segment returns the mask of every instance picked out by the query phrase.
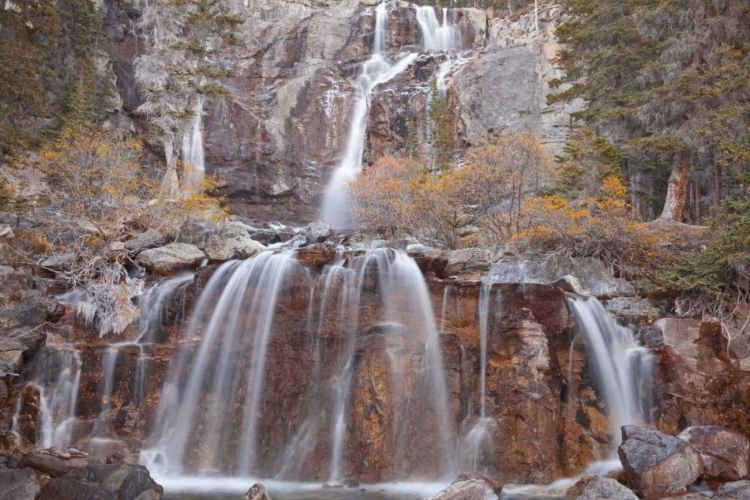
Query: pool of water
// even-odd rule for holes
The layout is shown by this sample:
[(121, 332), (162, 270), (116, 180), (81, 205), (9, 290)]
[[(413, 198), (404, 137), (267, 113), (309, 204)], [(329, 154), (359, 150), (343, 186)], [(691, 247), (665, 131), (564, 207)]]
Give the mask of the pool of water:
[[(369, 485), (357, 488), (330, 487), (312, 483), (292, 483), (269, 480), (261, 480), (274, 500), (421, 500), (440, 491), (447, 486), (447, 483), (392, 483)], [(228, 477), (158, 477), (154, 479), (165, 488), (164, 500), (242, 500), (243, 495), (257, 480)], [(509, 486), (502, 496), (503, 500), (565, 499), (564, 493), (574, 480), (565, 480), (546, 487), (528, 486)]]

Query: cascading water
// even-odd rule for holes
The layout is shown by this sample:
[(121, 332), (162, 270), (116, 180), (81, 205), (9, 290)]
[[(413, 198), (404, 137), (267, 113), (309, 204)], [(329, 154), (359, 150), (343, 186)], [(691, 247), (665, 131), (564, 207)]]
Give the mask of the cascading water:
[(451, 12), (446, 8), (442, 9), (442, 22), (439, 22), (434, 7), (430, 6), (415, 6), (416, 16), (420, 31), (421, 37), (421, 45), (424, 50), (433, 51), (448, 51), (456, 49), (461, 46), (460, 33), (457, 26), (450, 21), (450, 16)]
[(336, 228), (351, 228), (354, 224), (351, 215), (351, 201), (348, 191), (348, 183), (361, 171), (369, 110), (368, 99), (375, 87), (390, 80), (408, 68), (417, 57), (417, 54), (408, 54), (392, 66), (383, 55), (387, 48), (388, 12), (386, 2), (377, 5), (373, 50), (372, 56), (363, 63), (361, 73), (358, 78), (359, 94), (355, 104), (343, 159), (334, 171), (326, 189), (321, 210), (321, 218)]
[(621, 429), (623, 425), (643, 423), (647, 418), (647, 406), (650, 395), (652, 364), (650, 351), (638, 344), (630, 328), (619, 325), (596, 298), (585, 298), (577, 296), (569, 296), (568, 303), (578, 329), (584, 334), (589, 357), (594, 365), (597, 384), (608, 410), (611, 429), (611, 441), (617, 446), (621, 440)]
[(195, 114), (188, 132), (184, 134), (182, 144), (181, 155), (183, 161), (186, 165), (183, 184), (193, 191), (200, 191), (202, 183), (205, 177), (205, 164), (203, 140), (203, 128), (202, 123), (203, 103), (203, 99), (200, 98), (194, 110)]
[[(389, 377), (393, 404), (388, 440), (393, 448), (392, 478), (409, 479), (416, 470), (440, 479), (456, 470), (453, 461), (454, 440), (437, 327), (423, 276), (412, 258), (392, 250), (378, 249), (340, 259), (315, 279), (290, 251), (261, 253), (245, 261), (225, 264), (216, 272), (202, 294), (186, 336), (186, 348), (172, 360), (153, 438), (154, 448), (142, 453), (142, 460), (162, 474), (175, 475), (198, 472), (231, 474), (244, 477), (258, 474), (298, 480), (314, 475), (336, 483), (348, 478), (347, 450), (356, 444), (359, 422), (351, 418), (363, 391), (352, 389), (363, 382), (363, 355), (381, 356), (382, 350), (367, 351), (363, 343), (372, 337), (363, 332), (380, 332), (390, 359)], [(309, 361), (301, 364), (299, 377), (307, 382), (283, 402), (294, 417), (281, 435), (261, 434), (273, 412), (266, 407), (280, 402), (274, 388), (282, 374), (275, 374), (271, 353), (290, 349), (288, 331), (299, 326), (308, 331), (297, 355)], [(409, 444), (418, 441), (434, 446), (435, 456), (417, 461)], [(310, 306), (297, 317), (289, 309), (289, 296), (301, 294)], [(310, 472), (311, 456), (328, 457), (327, 467)], [(194, 347), (188, 342), (200, 332), (200, 343)], [(268, 438), (277, 444), (269, 449)]]

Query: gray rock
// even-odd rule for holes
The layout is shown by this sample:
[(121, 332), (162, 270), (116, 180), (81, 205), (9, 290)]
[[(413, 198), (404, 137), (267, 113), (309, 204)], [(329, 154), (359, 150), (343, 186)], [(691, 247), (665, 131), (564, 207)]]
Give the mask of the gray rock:
[(616, 315), (624, 317), (636, 317), (655, 318), (662, 316), (662, 312), (653, 306), (647, 298), (633, 297), (616, 297), (606, 302), (606, 309)]
[(321, 243), (325, 241), (331, 234), (331, 226), (327, 223), (323, 221), (315, 221), (309, 225), (307, 231), (306, 236), (307, 244)]
[(182, 270), (193, 269), (199, 266), (206, 257), (204, 253), (195, 245), (183, 243), (173, 243), (165, 246), (146, 250), (140, 253), (137, 260), (137, 263), (158, 274), (167, 275)]
[(278, 236), (276, 232), (272, 229), (260, 229), (251, 234), (251, 238), (256, 241), (265, 245), (267, 245), (278, 241)]
[(687, 492), (687, 487), (694, 483), (701, 475), (703, 464), (700, 454), (684, 440), (642, 427), (627, 425), (622, 427), (622, 443), (618, 450), (619, 457), (633, 487), (637, 491), (647, 500), (657, 500), (667, 496), (681, 495)]
[(602, 478), (588, 484), (577, 498), (577, 500), (638, 500), (638, 498), (632, 491), (613, 479), (607, 478)]
[(75, 253), (64, 253), (62, 254), (48, 257), (40, 263), (41, 266), (49, 269), (56, 270), (65, 270), (69, 268), (75, 263), (76, 257)]
[(730, 481), (738, 481), (748, 476), (748, 456), (750, 452), (750, 440), (744, 435), (719, 426), (693, 426), (684, 430), (678, 437), (686, 441), (700, 453), (704, 466), (702, 477), (707, 480)]
[(0, 469), (0, 500), (34, 500), (40, 491), (40, 487), (36, 475), (32, 469), (28, 468), (18, 470), (8, 469)]
[(244, 500), (272, 500), (271, 497), (264, 486), (260, 483), (256, 483), (248, 490), (243, 499)]
[(725, 484), (719, 487), (712, 498), (714, 500), (750, 500), (750, 480), (744, 480)]
[(115, 465), (91, 465), (77, 469), (66, 475), (64, 479), (69, 479), (96, 484), (101, 486), (112, 494), (111, 498), (117, 498), (117, 500), (160, 500), (163, 494), (163, 488), (154, 481), (145, 467), (138, 465), (119, 464)]
[(98, 484), (86, 481), (64, 477), (62, 478), (54, 478), (47, 482), (43, 488), (39, 500), (120, 500), (115, 496), (113, 496), (113, 492)]
[(78, 458), (63, 459), (47, 453), (35, 452), (24, 455), (20, 462), (20, 467), (29, 467), (52, 477), (61, 477), (80, 467), (84, 467), (88, 465), (88, 461), (84, 459)]
[(246, 231), (238, 227), (229, 225), (229, 227), (206, 234), (204, 242), (202, 246), (204, 251), (210, 260), (215, 261), (224, 261), (234, 259), (244, 259), (265, 248), (265, 246), (259, 242), (254, 240)]
[(0, 225), (0, 238), (12, 239), (15, 236), (10, 226), (4, 225)]
[[(195, 245), (201, 248), (202, 243), (207, 233), (218, 228), (214, 222), (207, 220), (188, 219), (180, 227), (175, 242), (180, 243), (187, 243)], [(230, 226), (234, 224), (236, 223), (230, 223)], [(242, 225), (241, 223), (237, 223), (235, 224)]]
[(125, 249), (132, 254), (137, 254), (147, 249), (163, 246), (166, 242), (166, 238), (158, 231), (154, 230), (150, 230), (146, 232), (138, 234), (132, 239), (125, 242), (124, 245)]
[(452, 484), (444, 490), (437, 494), (430, 497), (425, 498), (425, 500), (499, 500), (498, 495), (494, 492), (492, 487), (484, 480), (472, 478), (467, 480), (457, 481)]

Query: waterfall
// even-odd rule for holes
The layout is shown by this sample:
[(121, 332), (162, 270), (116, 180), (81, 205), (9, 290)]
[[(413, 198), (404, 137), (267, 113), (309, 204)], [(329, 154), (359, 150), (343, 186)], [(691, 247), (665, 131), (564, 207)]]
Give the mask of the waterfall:
[(492, 288), (491, 284), (485, 283), (481, 286), (478, 307), (479, 324), (480, 342), (480, 417), (485, 417), (486, 380), (487, 360), (487, 341), (489, 325), (489, 319), (490, 309), (489, 305)]
[[(32, 381), (26, 386), (36, 389), (39, 395), (39, 411), (37, 421), (37, 444), (43, 448), (55, 447), (66, 448), (72, 444), (71, 433), (72, 433), (80, 385), (82, 364), (80, 354), (73, 346), (48, 333), (47, 345), (40, 350), (33, 362)], [(18, 421), (24, 395), (21, 394), (13, 420), (13, 432), (18, 435)]]
[(650, 351), (637, 343), (630, 328), (619, 325), (596, 298), (584, 298), (576, 296), (569, 296), (568, 303), (578, 329), (583, 332), (589, 357), (594, 365), (597, 384), (608, 410), (613, 444), (618, 445), (621, 440), (621, 426), (642, 423), (647, 417), (647, 407), (640, 395), (645, 393), (648, 401), (648, 389), (651, 385), (652, 364)]
[(181, 154), (185, 166), (183, 184), (187, 190), (193, 192), (202, 191), (202, 184), (205, 177), (205, 165), (203, 139), (202, 119), (203, 107), (203, 99), (200, 97), (194, 111), (195, 115), (192, 121), (189, 131), (183, 135)]
[(348, 184), (361, 171), (369, 110), (368, 99), (377, 85), (387, 82), (408, 68), (416, 58), (418, 54), (409, 54), (398, 61), (395, 65), (391, 65), (383, 55), (387, 47), (388, 12), (386, 2), (377, 5), (376, 14), (373, 53), (371, 57), (363, 63), (361, 72), (358, 79), (359, 92), (354, 108), (344, 155), (339, 165), (334, 171), (326, 189), (321, 210), (321, 218), (336, 228), (351, 228), (354, 224), (351, 215), (351, 200), (348, 191)]
[(194, 273), (190, 272), (183, 272), (169, 278), (165, 278), (157, 282), (141, 294), (138, 299), (138, 303), (140, 311), (137, 336), (134, 342), (140, 344), (153, 342), (155, 334), (162, 328), (163, 322), (163, 316), (167, 300), (171, 298), (178, 289), (182, 289), (194, 279)]
[[(371, 336), (366, 332), (383, 332), (377, 338), (388, 344), (385, 350), (390, 359), (387, 377), (391, 382), (392, 418), (387, 425), (389, 442), (393, 443), (394, 478), (408, 479), (414, 470), (429, 468), (431, 474), (441, 478), (455, 471), (453, 429), (437, 325), (424, 278), (416, 262), (405, 254), (388, 249), (377, 249), (339, 259), (315, 278), (295, 257), (295, 251), (263, 252), (243, 262), (229, 262), (216, 271), (198, 301), (185, 338), (185, 348), (172, 358), (151, 442), (153, 448), (142, 453), (142, 460), (162, 474), (225, 473), (245, 477), (259, 473), (294, 480), (305, 478), (311, 455), (328, 457), (327, 478), (337, 484), (348, 478), (347, 449), (356, 443), (359, 421), (352, 419), (356, 399), (363, 397), (361, 391), (354, 392), (355, 384), (362, 384), (362, 356), (381, 356), (382, 350), (361, 350)], [(307, 361), (299, 367), (303, 384), (293, 398), (278, 394), (278, 378), (272, 360), (278, 349), (289, 349), (293, 332), (303, 332), (296, 354)], [(299, 417), (272, 438), (265, 429), (271, 416), (279, 418), (268, 406), (281, 402)], [(410, 442), (429, 443), (435, 450), (434, 457), (414, 457)], [(299, 300), (307, 305), (300, 310), (293, 305)], [(290, 307), (301, 314), (292, 321)], [(274, 448), (269, 450), (267, 439), (274, 439)], [(407, 387), (402, 372), (410, 374)]]
[(450, 22), (450, 11), (446, 8), (442, 8), (442, 23), (438, 21), (434, 7), (430, 6), (415, 6), (416, 16), (420, 31), (421, 37), (421, 46), (424, 50), (433, 51), (449, 51), (459, 48), (461, 44), (460, 35), (457, 26)]

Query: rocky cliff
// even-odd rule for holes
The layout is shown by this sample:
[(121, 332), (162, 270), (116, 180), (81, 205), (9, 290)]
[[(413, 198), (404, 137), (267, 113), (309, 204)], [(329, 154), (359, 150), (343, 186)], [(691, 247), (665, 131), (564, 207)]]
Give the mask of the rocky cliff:
[[(375, 15), (372, 2), (275, 2), (227, 0), (225, 5), (246, 19), (241, 28), (242, 48), (224, 56), (222, 63), (236, 75), (223, 82), (232, 94), (230, 99), (208, 99), (204, 106), (204, 141), (207, 170), (228, 182), (222, 192), (228, 198), (233, 212), (242, 216), (298, 222), (314, 221), (329, 176), (343, 155), (358, 87), (356, 81), (360, 64), (372, 51)], [(457, 155), (466, 147), (512, 131), (530, 130), (540, 135), (553, 150), (560, 147), (573, 105), (546, 106), (549, 80), (559, 76), (552, 62), (558, 49), (552, 32), (564, 17), (559, 7), (547, 4), (540, 9), (538, 29), (531, 14), (511, 18), (495, 17), (475, 8), (457, 9), (449, 14), (460, 32), (460, 49), (449, 53), (424, 52), (405, 73), (376, 89), (371, 97), (365, 157), (369, 162), (384, 154), (403, 154), (408, 143), (423, 142), (429, 126), (427, 116), (430, 83), (441, 68), (446, 78), (454, 148)], [(139, 91), (134, 80), (133, 62), (144, 50), (147, 33), (140, 32), (138, 23), (147, 4), (138, 1), (104, 0), (100, 3), (113, 49), (113, 61), (124, 114), (142, 122), (135, 112), (139, 104)], [(421, 37), (414, 7), (404, 2), (389, 3), (388, 50), (391, 54), (419, 50)]]

